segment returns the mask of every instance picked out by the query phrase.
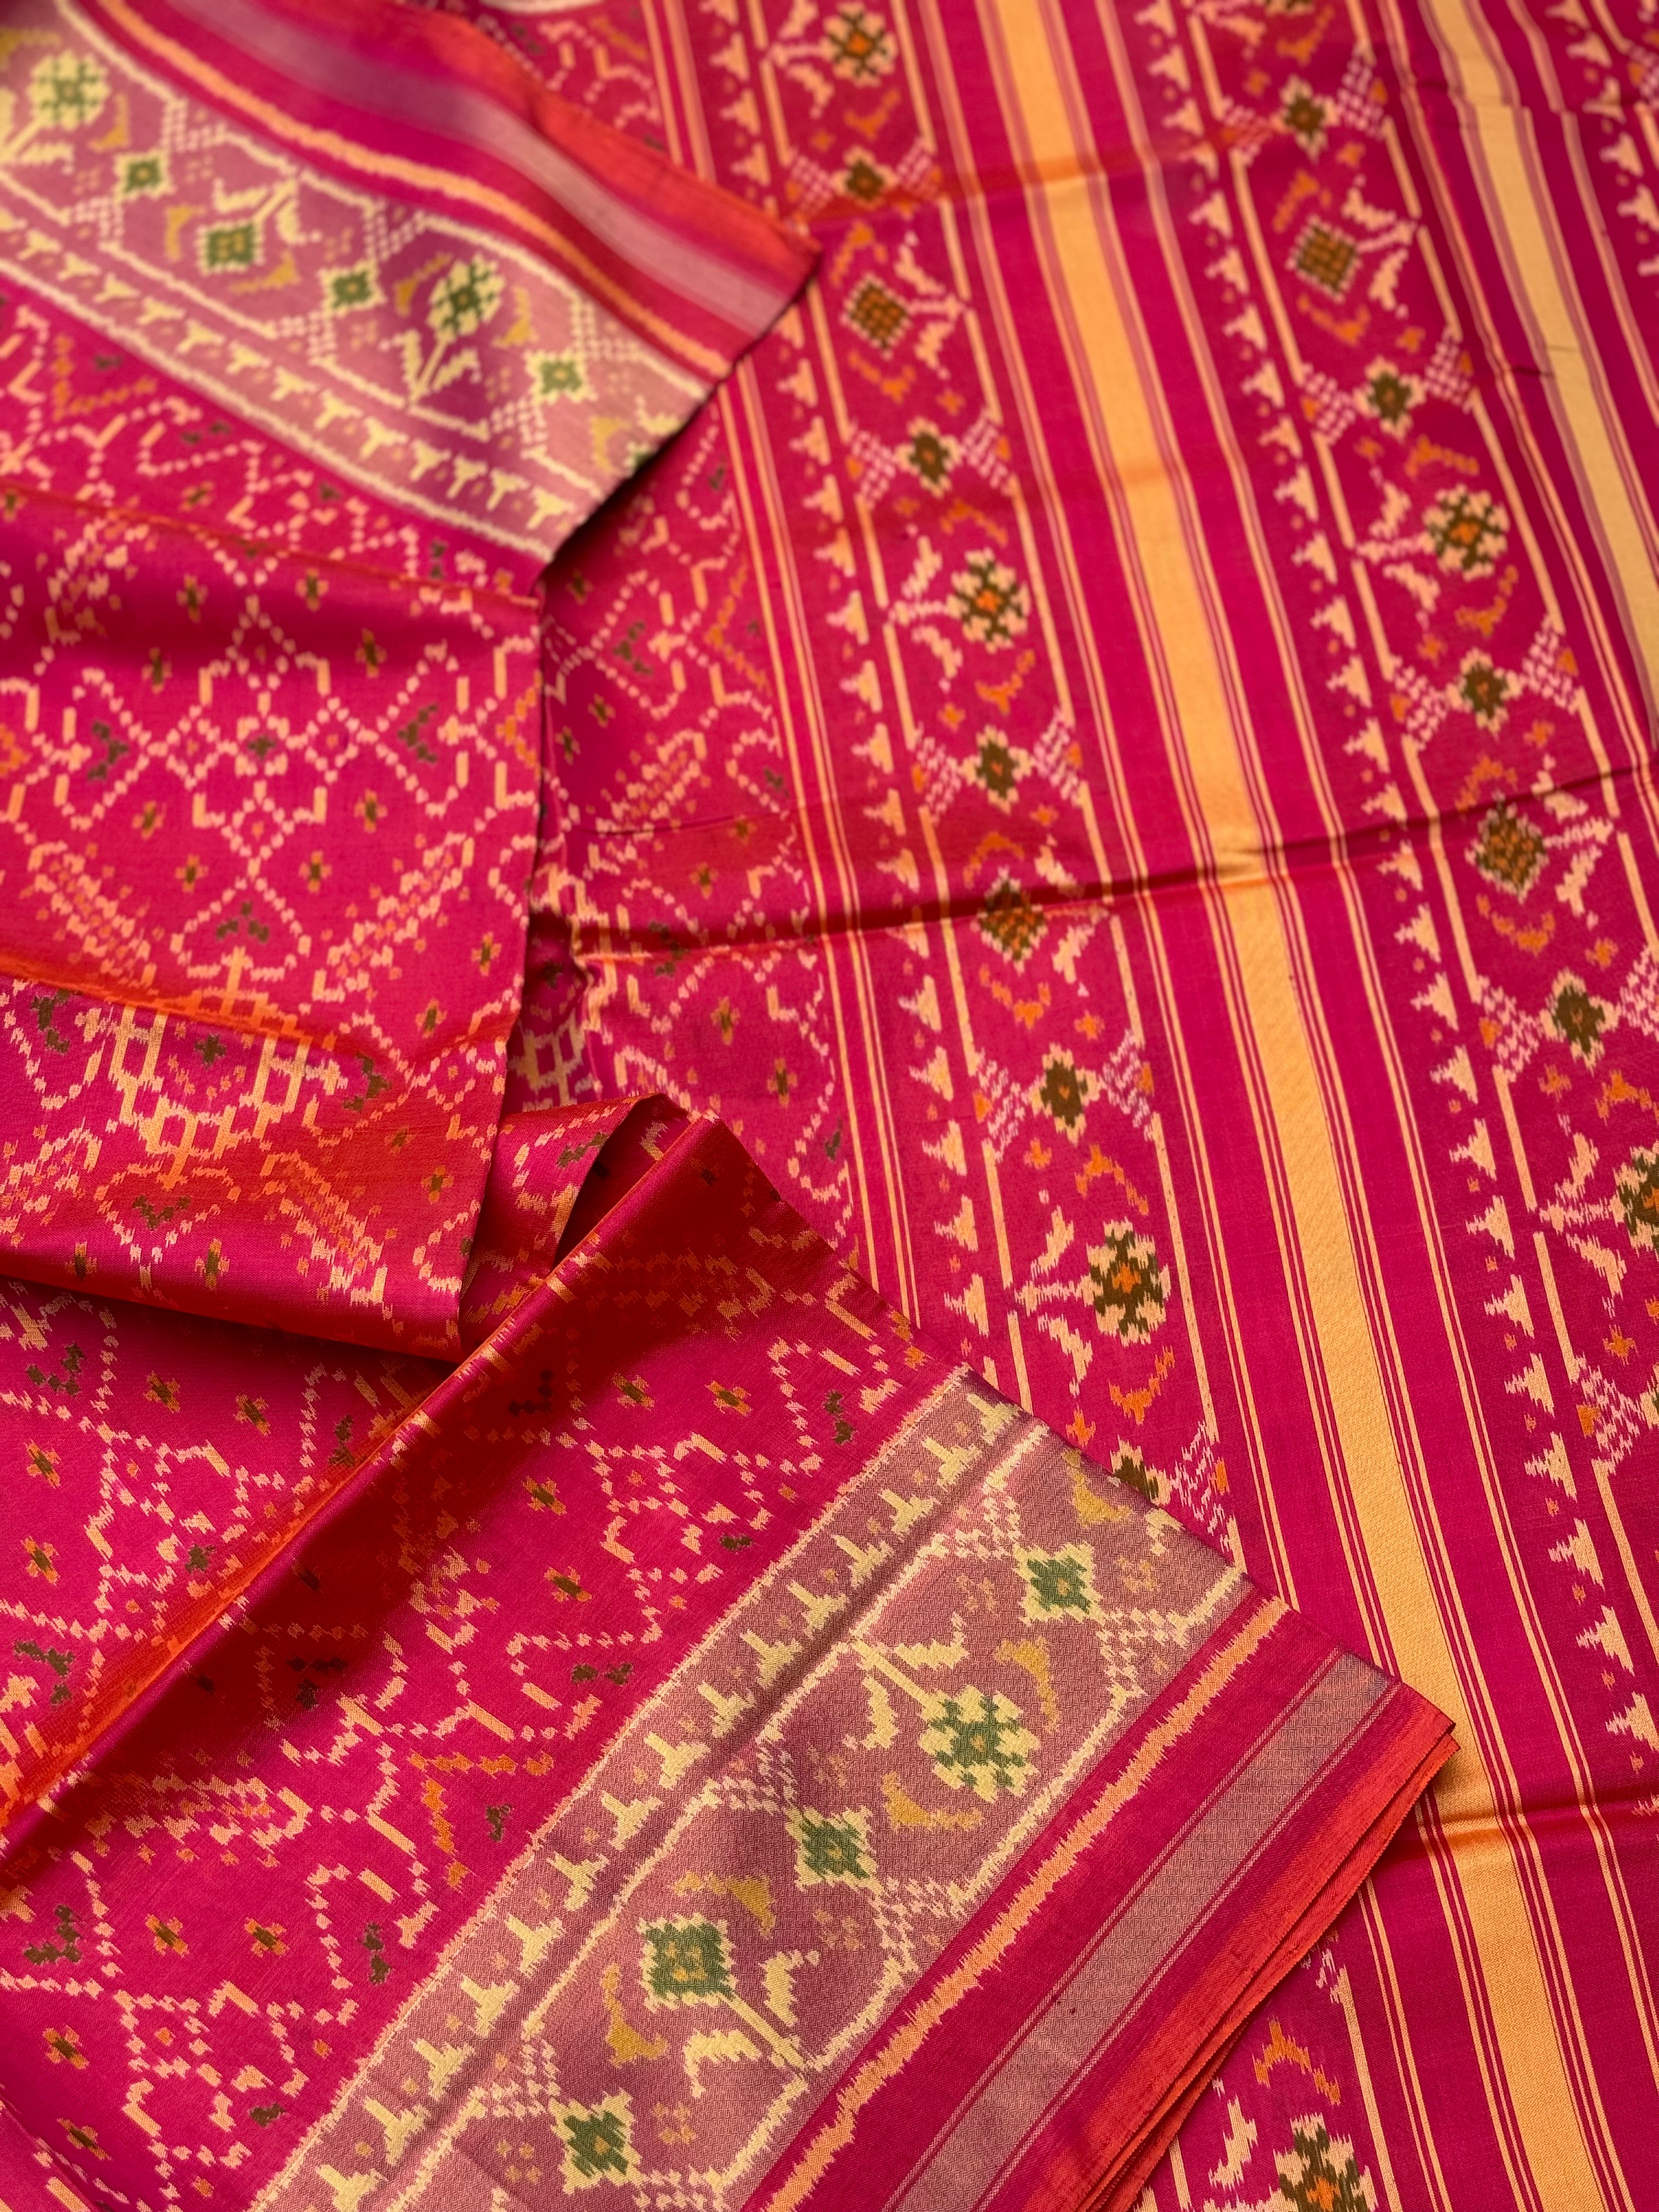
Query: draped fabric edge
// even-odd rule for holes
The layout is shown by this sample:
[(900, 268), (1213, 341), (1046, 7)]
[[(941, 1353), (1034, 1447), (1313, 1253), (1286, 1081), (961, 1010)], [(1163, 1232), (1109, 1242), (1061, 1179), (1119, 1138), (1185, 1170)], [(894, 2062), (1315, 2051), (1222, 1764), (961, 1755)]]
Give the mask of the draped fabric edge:
[[(1206, 1632), (1164, 1687), (1103, 1754), (926, 1973), (898, 2001), (740, 2199), (758, 2212), (825, 2203), (919, 2212), (968, 2205), (1124, 2212), (1248, 2017), (1352, 1895), (1426, 1784), (1455, 1749), (1445, 1717), (1406, 1686), (1373, 1672), (1218, 1559)], [(493, 1300), (497, 1323), (382, 1445), (309, 1507), (210, 1609), (180, 1629), (70, 1772), (15, 1820), (5, 1850), (9, 1875), (49, 1851), (63, 1803), (92, 1764), (112, 1766), (216, 1641), (230, 1638), (330, 1529), (408, 1467), (410, 1452), (513, 1365), (515, 1348), (607, 1274), (621, 1245), (671, 1246), (685, 1190), (753, 1167), (723, 1123), (647, 1098), (519, 1118), (507, 1153), (520, 1203), (528, 1184), (526, 1125), (545, 1121), (547, 1193), (538, 1257), (533, 1237), (502, 1249), (516, 1281)], [(689, 1639), (670, 1679), (597, 1755), (573, 1769), (556, 1813), (465, 1925), (258, 2203), (275, 2212), (301, 2204), (329, 2129), (412, 2037), (489, 1923), (509, 1917), (565, 1808), (633, 1763), (748, 1598)], [(1145, 1509), (1097, 1498), (1081, 1455), (955, 1367), (921, 1407), (828, 1498), (799, 1541), (748, 1597), (787, 1577), (798, 1553), (949, 1416), (978, 1413), (987, 1443), (965, 1490), (1021, 1455), (1051, 1454), (1054, 1477), (1109, 1519)], [(399, 2203), (455, 2203), (467, 2158), (457, 2144), (399, 2181)], [(808, 1252), (823, 1248), (774, 1194), (769, 1233)], [(34, 2160), (8, 2134), (0, 2147), (0, 2178), (19, 2191)], [(47, 2186), (60, 2204), (81, 2202), (56, 2173)], [(678, 1887), (700, 1881), (694, 1851)]]
[(121, 46), (191, 94), (320, 167), (435, 210), (447, 208), (546, 257), (673, 364), (709, 383), (722, 378), (793, 298), (817, 258), (807, 237), (562, 100), (473, 24), (376, 0), (82, 0), (84, 13)]

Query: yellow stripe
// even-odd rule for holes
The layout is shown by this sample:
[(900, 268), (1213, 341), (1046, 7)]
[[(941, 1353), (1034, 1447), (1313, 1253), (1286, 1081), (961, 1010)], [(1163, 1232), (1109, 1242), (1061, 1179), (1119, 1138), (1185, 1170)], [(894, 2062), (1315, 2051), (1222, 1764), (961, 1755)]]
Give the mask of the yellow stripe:
[[(1436, 1795), (1448, 1817), (1461, 1823), (1491, 1820), (1492, 1800), (1404, 1487), (1312, 1056), (1291, 985), (1292, 948), (1271, 884), (1224, 880), (1224, 902), (1251, 1024), (1267, 1085), (1324, 1372), (1367, 1555), (1401, 1673), (1453, 1717), (1462, 1748)], [(997, 21), (1013, 134), (1030, 156), (1033, 208), (1048, 230), (1087, 382), (1080, 396), (1097, 413), (1162, 645), (1194, 787), (1216, 847), (1231, 854), (1253, 849), (1260, 839), (1223, 669), (1125, 310), (1120, 280), (1085, 178), (1094, 164), (1075, 142), (1039, 0), (984, 0)], [(1580, 2130), (1526, 1908), (1509, 1855), (1491, 1854), (1465, 1895), (1528, 2160), (1545, 2203), (1553, 2208), (1598, 2204), (1601, 2195)]]
[(1519, 111), (1506, 90), (1476, 22), (1471, 0), (1426, 0), (1426, 9), (1459, 81), (1489, 182), (1483, 212), (1512, 274), (1544, 352), (1548, 386), (1559, 398), (1558, 420), (1569, 445), (1577, 449), (1593, 529), (1598, 528), (1626, 605), (1632, 647), (1644, 674), (1650, 702), (1659, 696), (1659, 587), (1650, 544), (1590, 374), (1576, 315), (1552, 240), (1553, 224), (1523, 140)]

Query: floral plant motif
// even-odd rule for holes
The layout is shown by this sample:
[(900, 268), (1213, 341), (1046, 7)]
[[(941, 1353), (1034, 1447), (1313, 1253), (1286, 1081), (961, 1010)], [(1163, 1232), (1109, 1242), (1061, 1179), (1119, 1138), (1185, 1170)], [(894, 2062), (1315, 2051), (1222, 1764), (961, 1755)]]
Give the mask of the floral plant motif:
[(1586, 1068), (1594, 1067), (1601, 1054), (1603, 1033), (1618, 1021), (1617, 1009), (1590, 992), (1577, 975), (1564, 970), (1553, 981), (1542, 1020), (1546, 1031), (1567, 1047)]
[(1037, 1738), (1023, 1726), (1020, 1709), (1002, 1693), (970, 1686), (955, 1694), (927, 1693), (921, 1705), (927, 1724), (920, 1741), (942, 1780), (953, 1790), (969, 1789), (987, 1802), (994, 1802), (1000, 1793), (1022, 1795), (1032, 1773), (1031, 1754), (1038, 1748)]
[(1015, 574), (987, 550), (969, 554), (964, 568), (951, 579), (952, 603), (964, 633), (974, 641), (994, 647), (1007, 646), (1025, 629), (1029, 618), (1029, 601), (1025, 588)]
[(1104, 1613), (1094, 1586), (1091, 1556), (1084, 1547), (1072, 1543), (1052, 1553), (1032, 1552), (1021, 1555), (1018, 1563), (1025, 1584), (1022, 1597), (1023, 1615), (1029, 1623), (1040, 1624), (1071, 1617), (1100, 1620)]
[(1128, 1344), (1146, 1340), (1164, 1318), (1170, 1291), (1169, 1273), (1158, 1265), (1153, 1243), (1125, 1220), (1106, 1224), (1101, 1244), (1088, 1248), (1089, 1276), (1097, 1321), (1102, 1331)]
[(833, 1816), (803, 1808), (793, 1810), (787, 1815), (787, 1826), (796, 1846), (796, 1880), (803, 1889), (822, 1884), (846, 1884), (858, 1888), (873, 1881), (876, 1870), (867, 1812), (850, 1808)]
[(827, 20), (823, 34), (823, 50), (836, 75), (855, 84), (873, 83), (890, 74), (897, 58), (892, 37), (882, 15), (853, 0), (848, 0)]
[(1329, 118), (1329, 106), (1304, 78), (1293, 77), (1286, 81), (1283, 89), (1279, 115), (1285, 128), (1310, 156), (1318, 155), (1325, 144)]
[(1495, 665), (1488, 655), (1476, 649), (1465, 656), (1452, 689), (1452, 703), (1467, 708), (1481, 728), (1496, 732), (1505, 721), (1511, 690), (1510, 679)]
[(1350, 289), (1359, 265), (1359, 248), (1356, 241), (1338, 228), (1321, 219), (1311, 218), (1299, 234), (1289, 259), (1291, 270), (1340, 303)]
[(321, 272), (325, 302), (330, 312), (339, 313), (380, 305), (383, 298), (372, 263), (364, 261), (345, 269)]
[(1438, 494), (1423, 515), (1424, 543), (1443, 568), (1472, 579), (1489, 574), (1507, 545), (1510, 525), (1508, 512), (1486, 492), (1459, 486)]
[(166, 155), (162, 150), (123, 156), (119, 167), (118, 191), (124, 199), (162, 194), (170, 188)]
[(1107, 1462), (1110, 1474), (1157, 1505), (1168, 1505), (1170, 1486), (1166, 1477), (1150, 1468), (1139, 1447), (1121, 1442)]
[(911, 318), (903, 302), (875, 276), (866, 276), (848, 299), (844, 313), (849, 327), (884, 355), (890, 352), (903, 333)]
[(108, 77), (96, 59), (84, 53), (58, 52), (46, 56), (35, 67), (29, 82), (29, 103), (35, 121), (48, 128), (82, 128), (94, 121), (103, 110), (109, 96)]
[(550, 2114), (562, 2145), (564, 2185), (567, 2191), (583, 2191), (606, 2182), (626, 2185), (638, 2177), (640, 2160), (633, 2142), (632, 2102), (625, 2091), (611, 2094), (592, 2108), (578, 2103), (554, 2104)]
[(1100, 1088), (1095, 1078), (1078, 1066), (1073, 1057), (1062, 1048), (1054, 1047), (1046, 1054), (1042, 1077), (1031, 1092), (1031, 1103), (1048, 1113), (1059, 1128), (1074, 1144), (1079, 1140), (1085, 1122), (1087, 1107)]
[(1331, 2136), (1324, 2119), (1313, 2115), (1293, 2123), (1291, 2149), (1275, 2156), (1279, 2176), (1278, 2195), (1293, 2212), (1376, 2212), (1377, 2197), (1369, 2174), (1359, 2167), (1352, 2142)]
[(530, 364), (538, 398), (550, 402), (566, 398), (582, 398), (589, 396), (589, 386), (581, 362), (574, 355), (543, 352), (532, 356)]
[(645, 1947), (641, 1955), (641, 1975), (650, 2002), (669, 2006), (725, 2003), (736, 1996), (724, 1928), (704, 1918), (684, 1918), (648, 1924), (641, 1931)]
[(1536, 881), (1546, 860), (1547, 842), (1541, 833), (1517, 812), (1506, 799), (1499, 799), (1483, 818), (1473, 854), (1474, 864), (1489, 881), (1517, 899), (1523, 897)]
[(991, 944), (1017, 969), (1024, 966), (1040, 945), (1048, 927), (1041, 911), (1029, 901), (1020, 885), (1010, 876), (1003, 875), (994, 886), (978, 919), (978, 927)]
[(1362, 411), (1393, 436), (1403, 438), (1415, 410), (1423, 402), (1425, 389), (1419, 378), (1400, 369), (1392, 361), (1380, 357), (1370, 362), (1357, 398)]
[(495, 316), (506, 289), (501, 271), (494, 261), (477, 255), (454, 261), (433, 288), (425, 320), (436, 342), (422, 360), (422, 344), (417, 331), (405, 331), (402, 343), (409, 397), (412, 402), (450, 385), (470, 370), (477, 372), (479, 366), (477, 352), (469, 349), (451, 356), (449, 348), (480, 331)]
[(908, 425), (905, 442), (899, 448), (898, 457), (901, 465), (907, 469), (931, 492), (941, 495), (961, 458), (960, 443), (926, 418), (917, 418)]
[(1035, 765), (1030, 753), (995, 730), (988, 728), (981, 733), (978, 749), (969, 773), (994, 806), (1005, 814), (1013, 811), (1019, 786)]

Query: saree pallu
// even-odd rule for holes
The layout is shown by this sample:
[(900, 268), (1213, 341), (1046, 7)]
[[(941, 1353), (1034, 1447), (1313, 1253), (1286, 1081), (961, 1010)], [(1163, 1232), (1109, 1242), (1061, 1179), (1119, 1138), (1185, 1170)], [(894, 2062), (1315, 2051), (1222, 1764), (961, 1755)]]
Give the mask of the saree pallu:
[[(8, 1534), (2, 2192), (9, 2205), (500, 2206), (592, 2191), (702, 2205), (1129, 2203), (1246, 2017), (1346, 1901), (1452, 1745), (1440, 1712), (1322, 1634), (915, 1331), (785, 1205), (728, 1130), (652, 1097), (503, 1109), (543, 766), (534, 563), (685, 416), (795, 291), (812, 257), (801, 241), (584, 115), (467, 27), (394, 9), (28, 3), (4, 25), (9, 508), (7, 1210), (0, 1424), (20, 1504)], [(1098, 1327), (1108, 1330), (1129, 1262), (1106, 1258)]]
[[(19, 983), (8, 1186), (21, 1285), (10, 1415), (42, 1509), (13, 1556), (20, 1897), (8, 1996), (108, 1989), (18, 2039), (19, 2183), (91, 2197), (502, 2204), (588, 2191), (698, 2202), (1640, 2205), (1651, 2084), (1652, 1390), (1653, 958), (1645, 714), (1644, 32), (1437, 2), (1426, 9), (502, 9), (403, 18), (373, 82), (357, 15), (149, 8), (29, 20), (8, 54), (9, 511), (33, 535), (8, 580), (44, 673), (15, 690), (33, 926), (7, 942)], [(1292, 1618), (1212, 1709), (1159, 1638), (1211, 1668), (1269, 1605), (1200, 1617), (1181, 1574), (1270, 1587), (1454, 1714), (1462, 1752), (1353, 1908), (1246, 2027), (1245, 2013), (1341, 1905), (1444, 1741), (1398, 1690), (1345, 1770), (1315, 1689), (1378, 1683)], [(752, 312), (711, 330), (676, 248), (621, 283), (571, 210), (573, 169), (739, 269)], [(148, 590), (164, 620), (133, 666), (110, 599)], [(776, 324), (659, 462), (638, 465), (781, 307)], [(807, 258), (768, 225), (784, 209), (813, 231), (820, 275), (786, 308)], [(690, 1164), (743, 1195), (706, 1238)], [(260, 795), (197, 798), (193, 746)], [(540, 557), (637, 467), (554, 568), (538, 622)], [(764, 1180), (892, 1303), (850, 1286)], [(600, 1295), (614, 1249), (652, 1326)], [(46, 65), (65, 21), (105, 76)], [(271, 819), (275, 856), (203, 833)], [(167, 716), (119, 725), (159, 679)]]
[(1152, 2187), (1158, 2212), (1206, 2203), (1643, 2206), (1659, 2125), (1654, 1765), (1659, 1748), (1659, 820), (1651, 768), (1658, 650), (1653, 27), (1645, 9), (1505, 1), (896, 5), (726, 13), (711, 4), (644, 9), (658, 131), (702, 173), (807, 218), (823, 248), (817, 281), (669, 454), (561, 557), (547, 592), (554, 800), (509, 1094), (522, 1102), (649, 1085), (724, 1115), (818, 1230), (977, 1370), (1454, 1716), (1463, 1753), (1317, 1959), (1255, 2023)]
[[(562, 103), (467, 27), (386, 8), (90, 9), (19, 0), (6, 11), (0, 267), (20, 289), (10, 303), (5, 812), (1, 1086), (9, 1130), (0, 1206), (8, 1244), (56, 1281), (112, 1274), (176, 1306), (305, 1327), (456, 1356), (459, 1298), (501, 1111), (505, 1048), (520, 1001), (540, 769), (534, 578), (547, 554), (693, 407), (798, 286), (812, 257), (805, 243)], [(89, 314), (113, 355), (65, 319)]]
[[(39, 1668), (85, 1728), (83, 1670), (102, 1667), (106, 1721), (88, 1760), (65, 1779), (27, 1773), (8, 1839), (7, 2201), (48, 2160), (94, 2206), (203, 2200), (286, 2207), (534, 2203), (592, 2188), (714, 2205), (1127, 2203), (1246, 2014), (1346, 1898), (1449, 1745), (1440, 1714), (1330, 1641), (916, 1334), (782, 1205), (727, 1130), (647, 1104), (613, 1136), (598, 1217), (502, 1321), (453, 1372), (13, 1285), (8, 1357), (59, 1384), (97, 1345), (100, 1413), (50, 1426), (65, 1526), (33, 1546)], [(378, 1397), (414, 1406), (363, 1458), (307, 1446), (338, 1405)], [(87, 1534), (141, 1620), (100, 1638), (93, 1563), (70, 1519), (102, 1478), (106, 1504)], [(593, 1115), (554, 1117), (591, 1161)], [(212, 1577), (212, 1626), (191, 1639)]]

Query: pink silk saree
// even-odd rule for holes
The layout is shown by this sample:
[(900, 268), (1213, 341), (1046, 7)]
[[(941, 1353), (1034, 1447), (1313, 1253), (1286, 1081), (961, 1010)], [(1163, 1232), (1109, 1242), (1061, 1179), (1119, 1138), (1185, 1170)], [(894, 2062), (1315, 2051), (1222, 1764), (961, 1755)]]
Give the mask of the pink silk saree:
[(1297, 5), (492, 8), (26, 0), (0, 21), (4, 1085), (0, 1419), (11, 1442), (0, 2202), (98, 2206), (767, 2205), (1641, 2206), (1654, 2128), (1654, 1429), (1659, 1424), (1650, 555), (1651, 30), (1638, 12)]

